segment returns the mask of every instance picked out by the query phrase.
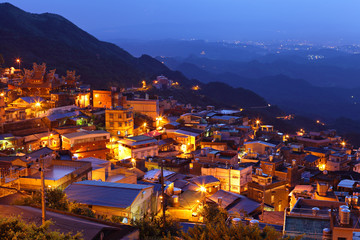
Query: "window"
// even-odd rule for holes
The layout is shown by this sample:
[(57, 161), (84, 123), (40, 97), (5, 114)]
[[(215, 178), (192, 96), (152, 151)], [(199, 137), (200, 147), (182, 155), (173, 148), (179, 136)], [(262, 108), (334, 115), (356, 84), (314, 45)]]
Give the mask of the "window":
[(111, 113), (110, 112), (109, 116), (111, 119), (115, 116)]
[(114, 122), (110, 122), (110, 127), (114, 127)]
[(121, 131), (117, 131), (117, 135), (121, 136), (119, 135), (121, 135)]
[(118, 122), (118, 126), (121, 127), (122, 127), (122, 122)]
[(118, 118), (121, 119), (122, 118), (122, 114), (118, 114)]

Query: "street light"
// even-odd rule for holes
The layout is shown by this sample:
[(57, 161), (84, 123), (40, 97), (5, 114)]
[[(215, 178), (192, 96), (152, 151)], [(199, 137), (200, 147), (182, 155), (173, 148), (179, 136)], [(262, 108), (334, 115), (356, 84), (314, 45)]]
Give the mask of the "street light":
[(16, 58), (16, 64), (17, 62), (20, 70), (20, 68), (21, 60), (18, 58), (17, 60)]

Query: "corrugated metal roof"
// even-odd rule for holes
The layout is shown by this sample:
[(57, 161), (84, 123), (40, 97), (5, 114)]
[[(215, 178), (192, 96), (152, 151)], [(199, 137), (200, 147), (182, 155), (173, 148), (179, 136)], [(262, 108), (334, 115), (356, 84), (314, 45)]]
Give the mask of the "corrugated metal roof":
[(133, 189), (140, 190), (151, 187), (147, 185), (137, 184), (118, 183), (113, 183), (100, 181), (84, 180), (86, 181), (77, 182), (74, 184), (88, 185), (106, 187), (116, 188)]
[(100, 206), (120, 208), (126, 208), (131, 206), (131, 205), (139, 194), (144, 191), (148, 191), (153, 186), (135, 184), (115, 183), (96, 181), (84, 181), (80, 182), (74, 183), (65, 189), (65, 192), (69, 199), (74, 200), (80, 203), (84, 204)]
[(215, 177), (211, 175), (205, 175), (207, 176), (203, 176), (195, 177), (188, 180), (198, 185), (207, 185), (207, 184), (219, 182), (220, 184), (220, 180)]
[(310, 155), (305, 156), (304, 160), (307, 162), (312, 163), (319, 159), (320, 158), (314, 155), (308, 154)]

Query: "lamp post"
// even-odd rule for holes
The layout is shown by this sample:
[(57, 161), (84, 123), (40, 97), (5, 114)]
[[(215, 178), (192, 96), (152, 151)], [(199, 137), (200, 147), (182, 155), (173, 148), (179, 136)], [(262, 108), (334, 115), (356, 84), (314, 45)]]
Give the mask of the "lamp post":
[(202, 198), (203, 202), (203, 208), (205, 205), (206, 193), (207, 191), (205, 186), (200, 186), (199, 190), (201, 191), (203, 195), (203, 200)]
[(16, 63), (18, 63), (18, 64), (19, 70), (21, 65), (21, 60), (18, 58), (17, 60), (16, 58)]

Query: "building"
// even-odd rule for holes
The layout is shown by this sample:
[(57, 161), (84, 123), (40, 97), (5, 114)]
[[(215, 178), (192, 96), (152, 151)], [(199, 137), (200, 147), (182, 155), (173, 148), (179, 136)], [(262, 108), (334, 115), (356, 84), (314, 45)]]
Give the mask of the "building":
[(165, 137), (163, 138), (173, 138), (177, 143), (181, 144), (181, 150), (184, 152), (190, 152), (196, 150), (197, 147), (199, 147), (202, 139), (203, 133), (203, 131), (201, 130), (190, 128), (182, 128), (178, 129), (166, 129)]
[(132, 136), (134, 133), (134, 126), (133, 109), (131, 108), (124, 108), (120, 106), (112, 109), (106, 109), (105, 112), (105, 126), (107, 131), (110, 132), (111, 136), (123, 137)]
[(117, 155), (118, 159), (133, 158), (139, 159), (143, 159), (147, 157), (153, 157), (158, 155), (158, 141), (155, 139), (144, 135), (140, 135), (138, 136), (125, 138), (118, 141), (118, 151)]
[(75, 97), (75, 105), (81, 108), (84, 108), (90, 106), (91, 102), (90, 104), (90, 92), (80, 92), (82, 93), (77, 93)]
[(252, 182), (248, 182), (248, 197), (258, 202), (263, 202), (263, 203), (273, 207), (275, 211), (284, 211), (288, 206), (288, 196), (289, 192), (287, 188), (287, 181), (276, 179), (278, 178), (263, 173), (261, 169), (256, 169), (256, 174), (252, 174)]
[(358, 205), (352, 205), (351, 211), (348, 206), (343, 202), (326, 201), (320, 200), (304, 199), (300, 198), (290, 212), (285, 215), (284, 227), (283, 232), (286, 236), (293, 237), (297, 237), (301, 236), (302, 239), (334, 239), (339, 240), (352, 239), (356, 239), (360, 231), (360, 224), (358, 216)]
[(69, 199), (88, 206), (98, 215), (117, 216), (123, 217), (123, 223), (128, 223), (132, 220), (140, 219), (144, 214), (148, 214), (152, 212), (151, 207), (151, 198), (154, 186), (148, 185), (103, 182), (99, 181), (83, 181), (81, 182), (74, 183), (65, 189), (65, 192)]
[(109, 149), (106, 148), (106, 144), (110, 141), (110, 133), (102, 130), (89, 131), (81, 130), (80, 131), (61, 135), (62, 143), (62, 150), (69, 150), (79, 159), (89, 157), (96, 157), (102, 159), (106, 159), (109, 152)]
[(245, 142), (244, 144), (244, 148), (250, 153), (254, 152), (260, 154), (269, 154), (273, 152), (276, 152), (276, 150), (278, 146), (275, 144), (267, 142), (261, 141), (252, 141), (250, 142)]
[(158, 118), (160, 113), (159, 108), (159, 100), (150, 99), (144, 98), (146, 99), (139, 99), (127, 100), (125, 96), (123, 102), (123, 107), (128, 108), (133, 108), (133, 111), (152, 118), (154, 120)]
[(220, 207), (225, 209), (228, 212), (230, 216), (235, 217), (240, 217), (251, 216), (261, 211), (261, 208), (259, 203), (248, 198), (242, 195), (222, 190), (219, 190), (214, 194), (207, 198), (212, 201), (212, 203), (216, 204)]
[(252, 166), (250, 165), (242, 167), (236, 166), (238, 167), (226, 167), (223, 165), (218, 164), (218, 166), (208, 166), (204, 165), (201, 169), (201, 173), (204, 177), (204, 175), (211, 175), (220, 180), (221, 184), (221, 189), (223, 190), (232, 192), (240, 194), (244, 191), (247, 191), (247, 184), (252, 181)]
[(50, 91), (55, 89), (61, 85), (60, 81), (55, 73), (56, 69), (46, 72), (46, 66), (45, 62), (40, 65), (33, 63), (33, 70), (24, 69), (25, 73), (24, 75), (23, 82), (20, 86), (21, 94), (25, 96), (36, 96), (48, 98), (50, 97)]
[(92, 93), (92, 99), (93, 107), (96, 108), (111, 108), (112, 106), (112, 93), (111, 91), (99, 90), (93, 90)]
[(194, 158), (198, 161), (204, 163), (218, 163), (222, 164), (233, 165), (238, 164), (238, 155), (236, 151), (220, 151), (209, 148), (204, 148), (200, 150), (200, 153), (194, 153)]
[(351, 161), (351, 159), (349, 159), (347, 154), (339, 152), (337, 152), (329, 155), (329, 158), (326, 164), (326, 168), (325, 169), (329, 171), (348, 171), (350, 168), (350, 166), (348, 165)]
[[(52, 159), (46, 162), (44, 169), (45, 185), (50, 188), (54, 187), (55, 188), (59, 187), (63, 188), (74, 182), (78, 181), (87, 180), (89, 175), (91, 175), (91, 163), (87, 162), (80, 162), (68, 160), (56, 160)], [(38, 170), (41, 166), (39, 161), (34, 161), (34, 165), (32, 167), (31, 174), (19, 178), (20, 189), (25, 190), (37, 190), (41, 188), (41, 174), (39, 170)]]

